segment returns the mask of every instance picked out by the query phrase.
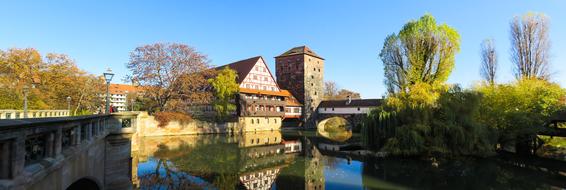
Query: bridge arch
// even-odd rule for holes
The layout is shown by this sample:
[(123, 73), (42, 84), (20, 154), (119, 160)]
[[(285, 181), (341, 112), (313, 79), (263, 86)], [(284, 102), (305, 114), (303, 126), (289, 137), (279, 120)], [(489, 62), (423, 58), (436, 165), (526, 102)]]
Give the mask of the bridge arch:
[(329, 117), (322, 119), (319, 123), (318, 121), (317, 128), (319, 130), (324, 130), (328, 127), (346, 127), (347, 129), (351, 129), (352, 125), (352, 122), (347, 119), (349, 118), (338, 116), (331, 116), (333, 117)]
[(89, 177), (83, 177), (71, 184), (66, 190), (100, 190), (102, 186), (101, 185), (95, 178)]

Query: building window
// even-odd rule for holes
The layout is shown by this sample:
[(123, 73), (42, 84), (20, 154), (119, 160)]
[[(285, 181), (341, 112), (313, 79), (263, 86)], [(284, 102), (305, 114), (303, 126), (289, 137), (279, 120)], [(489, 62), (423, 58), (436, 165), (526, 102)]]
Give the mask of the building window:
[(311, 86), (314, 86), (314, 83), (311, 83)]
[[(252, 118), (251, 120), (251, 124), (254, 124), (254, 120)], [(253, 139), (252, 142), (253, 144)]]
[(314, 79), (314, 75), (311, 75), (311, 78)]
[[(260, 120), (258, 118), (257, 120), (256, 118), (257, 124), (260, 124)], [(259, 141), (259, 140), (258, 139), (258, 141)]]
[(327, 108), (324, 108), (324, 111), (327, 111)]
[(360, 107), (358, 107), (357, 110), (360, 111)]
[(315, 92), (314, 95), (317, 95), (317, 92)]
[(6, 119), (11, 119), (11, 113), (6, 113)]
[(313, 68), (313, 71), (316, 71), (316, 68)]
[(336, 109), (332, 108), (332, 112), (333, 111)]
[(320, 73), (320, 68), (318, 70)]

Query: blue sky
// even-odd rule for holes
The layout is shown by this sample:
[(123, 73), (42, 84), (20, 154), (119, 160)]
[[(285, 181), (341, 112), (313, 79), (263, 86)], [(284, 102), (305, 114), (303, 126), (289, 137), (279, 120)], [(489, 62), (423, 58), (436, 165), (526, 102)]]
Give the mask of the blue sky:
[(383, 70), (378, 55), (386, 35), (396, 32), (409, 20), (418, 18), (426, 13), (431, 13), (441, 23), (445, 23), (457, 29), (461, 36), (461, 50), (456, 59), (456, 65), (448, 82), (468, 87), (479, 80), (479, 45), (484, 38), (495, 38), (500, 62), (499, 82), (513, 81), (509, 56), (509, 22), (515, 16), (531, 11), (546, 13), (551, 19), (550, 37), (552, 41), (552, 56), (553, 80), (566, 88), (566, 1), (555, 0), (549, 1), (520, 0), (428, 1), (367, 1), (363, 0), (351, 1), (318, 0), (306, 1), (264, 1), (256, 0), (234, 1), (97, 1), (22, 1), (0, 2), (0, 49), (34, 47), (44, 54), (49, 52), (69, 54), (81, 68), (92, 73), (102, 73), (108, 66), (116, 72), (119, 83), (128, 72), (125, 66), (129, 58), (129, 53), (137, 46), (159, 42), (185, 43), (208, 55), (214, 65), (220, 65), (258, 55), (263, 56), (274, 71), (274, 57), (295, 46), (308, 45), (325, 59), (325, 79), (336, 81), (340, 87), (360, 92), (364, 98), (377, 98), (384, 94), (386, 90), (383, 84)]

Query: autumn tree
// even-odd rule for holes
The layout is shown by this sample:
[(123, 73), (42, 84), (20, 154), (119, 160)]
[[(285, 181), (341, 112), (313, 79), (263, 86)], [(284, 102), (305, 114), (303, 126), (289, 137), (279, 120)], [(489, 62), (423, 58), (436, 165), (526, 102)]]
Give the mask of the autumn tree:
[(209, 79), (209, 83), (211, 84), (214, 89), (214, 96), (215, 98), (213, 104), (215, 110), (216, 110), (218, 118), (221, 120), (223, 120), (227, 118), (231, 112), (236, 110), (236, 105), (231, 101), (235, 99), (235, 95), (239, 90), (239, 86), (236, 81), (237, 73), (233, 70), (228, 67), (224, 67), (222, 70), (221, 69), (215, 78)]
[(345, 89), (341, 89), (337, 94), (335, 98), (336, 99), (346, 99), (350, 98), (353, 99), (360, 99), (361, 97), (359, 93)]
[[(171, 99), (179, 99), (180, 96), (186, 95), (189, 93), (181, 93), (182, 77), (186, 75), (195, 74), (203, 71), (209, 68), (208, 60), (206, 56), (198, 52), (193, 48), (187, 45), (172, 43), (155, 43), (157, 44), (146, 45), (136, 48), (130, 55), (130, 60), (127, 67), (132, 73), (126, 77), (145, 89), (145, 94), (150, 100), (156, 103), (150, 104), (155, 106), (149, 111), (170, 111), (176, 109), (174, 106), (167, 106)], [(207, 81), (201, 80), (199, 82), (204, 83)]]
[(547, 79), (549, 76), (549, 72), (550, 40), (548, 34), (549, 26), (548, 19), (544, 14), (538, 13), (528, 13), (520, 17), (516, 16), (511, 22), (510, 26), (511, 50), (511, 59), (515, 66), (514, 71), (517, 79), (526, 78), (532, 78)]
[(0, 53), (0, 80), (2, 84), (0, 109), (22, 109), (23, 96), (22, 90), (24, 86), (31, 87), (28, 95), (29, 109), (67, 109), (67, 97), (71, 97), (71, 105), (72, 113), (91, 113), (97, 110), (100, 105), (101, 100), (99, 95), (102, 91), (102, 83), (101, 79), (78, 68), (73, 60), (66, 55), (49, 53), (44, 57), (36, 50), (32, 48), (23, 49), (13, 48)]
[(333, 81), (325, 81), (324, 86), (324, 99), (330, 100), (335, 98), (334, 97), (338, 94), (338, 88), (337, 84)]
[[(433, 94), (434, 89), (441, 87), (448, 78), (454, 66), (455, 60), (455, 54), (459, 51), (460, 37), (455, 29), (445, 24), (437, 24), (435, 19), (431, 14), (426, 14), (419, 19), (408, 22), (403, 27), (397, 34), (392, 34), (386, 37), (383, 47), (379, 55), (384, 65), (385, 78), (385, 83), (390, 94), (409, 94), (412, 92), (424, 92), (423, 95), (429, 94)], [(436, 98), (440, 95), (436, 93), (432, 99)]]
[(481, 57), (481, 68), (480, 72), (485, 81), (489, 83), (490, 85), (494, 85), (495, 83), (496, 74), (497, 70), (497, 54), (495, 48), (494, 40), (492, 39), (487, 39), (482, 42), (481, 47), (480, 53)]
[(341, 100), (348, 99), (348, 97), (352, 98), (353, 99), (360, 99), (361, 97), (359, 93), (355, 92), (345, 89), (339, 89), (338, 85), (333, 81), (327, 81), (325, 82), (324, 91), (324, 99), (327, 100)]

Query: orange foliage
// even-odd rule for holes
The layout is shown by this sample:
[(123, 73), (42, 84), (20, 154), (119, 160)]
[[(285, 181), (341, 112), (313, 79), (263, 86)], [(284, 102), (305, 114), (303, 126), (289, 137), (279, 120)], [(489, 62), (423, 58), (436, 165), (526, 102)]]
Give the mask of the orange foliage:
[(158, 127), (163, 127), (167, 125), (170, 121), (175, 121), (179, 122), (179, 124), (183, 125), (188, 123), (192, 121), (192, 117), (189, 115), (183, 113), (175, 112), (156, 112), (154, 115), (155, 119), (159, 122)]

